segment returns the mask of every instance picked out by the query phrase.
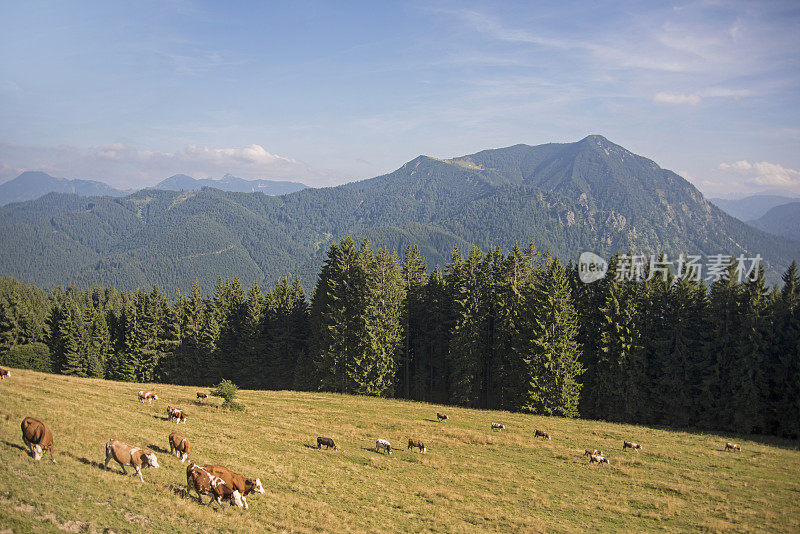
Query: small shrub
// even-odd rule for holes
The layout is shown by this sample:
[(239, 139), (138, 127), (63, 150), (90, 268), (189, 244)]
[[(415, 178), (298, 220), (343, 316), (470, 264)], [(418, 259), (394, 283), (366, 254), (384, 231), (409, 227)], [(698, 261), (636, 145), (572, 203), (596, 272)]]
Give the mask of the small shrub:
[(211, 393), (211, 395), (223, 398), (223, 402), (222, 407), (233, 411), (244, 411), (244, 406), (235, 401), (236, 396), (238, 392), (238, 386), (228, 379), (223, 379), (215, 388)]
[(12, 367), (29, 369), (37, 371), (51, 373), (53, 372), (51, 356), (48, 346), (42, 343), (37, 342), (28, 344), (18, 345), (12, 345), (6, 353), (0, 353), (0, 364)]

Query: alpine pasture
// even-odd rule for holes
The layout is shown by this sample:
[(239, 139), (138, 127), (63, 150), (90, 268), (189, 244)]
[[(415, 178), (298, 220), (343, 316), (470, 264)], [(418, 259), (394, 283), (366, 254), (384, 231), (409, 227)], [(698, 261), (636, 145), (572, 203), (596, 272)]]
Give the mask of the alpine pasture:
[[(0, 529), (16, 532), (71, 531), (159, 532), (262, 531), (548, 531), (621, 530), (800, 531), (800, 452), (797, 443), (770, 438), (682, 432), (594, 421), (477, 410), (367, 397), (282, 391), (239, 391), (244, 412), (229, 412), (219, 408), (220, 398), (197, 399), (197, 387), (126, 383), (52, 375), (14, 369), (11, 377), (0, 384)], [(248, 496), (249, 510), (200, 505), (195, 498), (184, 498), (187, 466), (169, 454), (168, 435), (178, 426), (167, 420), (166, 405), (184, 408), (188, 422), (178, 428), (192, 443), (191, 462), (224, 465), (248, 477), (259, 477), (267, 493)], [(143, 470), (144, 483), (130, 473), (125, 477), (114, 462), (103, 471), (104, 447), (110, 437), (156, 452), (160, 468)], [(26, 415), (43, 419), (54, 433), (55, 465), (46, 457), (36, 465), (22, 443), (20, 423)], [(590, 463), (585, 449), (600, 449), (611, 465)], [(340, 450), (316, 449), (317, 436), (333, 437)], [(391, 456), (375, 452), (376, 438), (388, 440), (394, 449)], [(159, 398), (150, 405), (138, 401), (138, 390), (154, 391)], [(406, 450), (408, 438), (423, 440), (428, 453)], [(625, 440), (641, 443), (641, 452), (621, 449)], [(533, 438), (537, 428), (550, 434), (551, 440)], [(491, 421), (505, 424), (503, 432), (491, 432)], [(742, 451), (725, 451), (726, 442), (736, 442)], [(439, 423), (437, 412), (450, 418)]]

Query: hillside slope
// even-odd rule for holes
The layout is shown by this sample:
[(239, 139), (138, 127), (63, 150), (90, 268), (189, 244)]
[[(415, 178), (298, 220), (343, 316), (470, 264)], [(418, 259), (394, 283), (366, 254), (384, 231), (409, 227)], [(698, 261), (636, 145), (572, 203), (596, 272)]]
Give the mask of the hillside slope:
[(280, 195), (292, 193), (307, 188), (304, 184), (298, 182), (266, 180), (262, 179), (248, 180), (240, 178), (227, 174), (220, 179), (196, 179), (186, 175), (178, 174), (170, 177), (157, 184), (153, 189), (180, 191), (200, 190), (204, 187), (211, 187), (226, 191), (239, 192), (259, 192), (269, 195)]
[(798, 201), (797, 196), (762, 194), (749, 196), (739, 199), (732, 199), (712, 198), (708, 200), (717, 206), (727, 213), (743, 221), (750, 221), (761, 217), (774, 207)]
[[(472, 410), (392, 400), (313, 393), (241, 391), (246, 413), (228, 413), (217, 408), (218, 398), (201, 405), (195, 402), (195, 388), (82, 379), (13, 370), (11, 379), (2, 381), (0, 436), (0, 525), (18, 532), (38, 532), (60, 528), (146, 532), (249, 531), (408, 531), (629, 530), (759, 530), (790, 531), (800, 529), (795, 507), (800, 466), (800, 452), (777, 440), (772, 446), (744, 439), (741, 454), (722, 450), (730, 436), (703, 435), (605, 423)], [(225, 514), (181, 497), (185, 484), (185, 466), (166, 452), (168, 434), (176, 429), (193, 441), (192, 461), (223, 464), (248, 476), (260, 477), (267, 494), (249, 496), (249, 511), (227, 509)], [(154, 450), (159, 457), (160, 470), (143, 470), (144, 484), (132, 476), (123, 476), (117, 464), (103, 472), (104, 444), (111, 437)], [(27, 415), (43, 418), (54, 432), (57, 465), (46, 459), (37, 466), (23, 450), (19, 422)], [(186, 426), (166, 422), (166, 404), (182, 406), (189, 413)], [(612, 463), (608, 466), (593, 465), (580, 455), (589, 447), (601, 448)], [(341, 451), (317, 450), (313, 445), (317, 435), (334, 437)], [(375, 438), (388, 439), (397, 449), (390, 457), (374, 452)], [(408, 436), (426, 441), (427, 455), (404, 450)], [(150, 406), (137, 402), (136, 392), (142, 388), (157, 392), (160, 398)], [(642, 444), (642, 453), (621, 452), (623, 439), (633, 439)], [(550, 432), (552, 442), (532, 439), (536, 428)], [(506, 424), (505, 432), (492, 432), (488, 426), (493, 420)], [(435, 413), (446, 410), (451, 421), (437, 424)]]
[(59, 284), (114, 285), (123, 289), (157, 284), (171, 293), (176, 289), (187, 291), (196, 277), (205, 288), (213, 285), (219, 276), (239, 276), (244, 284), (270, 282), (285, 274), (299, 276), (310, 291), (329, 245), (348, 235), (371, 238), (374, 247), (397, 247), (401, 254), (409, 243), (421, 245), (430, 266), (447, 262), (452, 246), (508, 247), (533, 240), (567, 260), (588, 249), (608, 257), (618, 251), (634, 250), (645, 253), (724, 254), (754, 256), (761, 253), (773, 281), (800, 253), (799, 243), (756, 230), (707, 202), (699, 191), (679, 176), (598, 136), (591, 136), (575, 144), (519, 145), (444, 161), (421, 155), (390, 174), (334, 188), (310, 189), (279, 197), (207, 189), (183, 192), (144, 190), (121, 199), (91, 199), (51, 194), (36, 201), (0, 208), (0, 273), (48, 288)]
[(800, 202), (794, 202), (783, 205), (776, 206), (759, 218), (748, 222), (754, 227), (769, 233), (800, 241)]

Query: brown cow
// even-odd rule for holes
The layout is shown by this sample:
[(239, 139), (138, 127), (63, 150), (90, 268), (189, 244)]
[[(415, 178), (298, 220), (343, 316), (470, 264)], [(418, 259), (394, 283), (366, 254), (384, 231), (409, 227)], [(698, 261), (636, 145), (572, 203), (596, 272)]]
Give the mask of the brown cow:
[(605, 463), (609, 465), (610, 465), (610, 462), (606, 458), (601, 455), (594, 455), (594, 454), (590, 456), (590, 463), (596, 462), (600, 464)]
[(437, 412), (437, 422), (446, 421), (450, 418), (448, 416)]
[(737, 444), (730, 443), (726, 443), (725, 450), (741, 451), (741, 447)]
[(584, 455), (585, 456), (593, 456), (591, 455), (603, 456), (602, 452), (596, 449), (586, 449)]
[(197, 392), (196, 394), (198, 399), (207, 399), (208, 397), (208, 395), (206, 393), (202, 392)]
[(551, 438), (549, 434), (543, 431), (541, 431), (537, 429), (536, 431), (535, 429), (535, 437), (541, 437), (544, 439), (551, 440)]
[(144, 403), (146, 399), (150, 405), (151, 404), (153, 400), (158, 400), (158, 399), (157, 395), (152, 392), (138, 391), (138, 395), (140, 402)]
[(191, 444), (187, 438), (181, 435), (176, 432), (172, 432), (169, 436), (170, 449), (170, 453), (181, 459), (181, 463), (185, 462), (188, 458), (191, 451)]
[(336, 451), (339, 451), (337, 446), (332, 438), (324, 437), (317, 437), (317, 443), (318, 449), (325, 445), (327, 449), (332, 448)]
[(623, 447), (623, 451), (627, 449), (627, 448), (631, 448), (637, 452), (639, 452), (641, 448), (641, 445), (633, 442), (625, 441), (624, 440)]
[(211, 474), (220, 478), (228, 485), (240, 493), (242, 502), (245, 509), (249, 509), (246, 499), (246, 495), (255, 492), (263, 495), (265, 492), (261, 483), (260, 479), (247, 478), (242, 475), (232, 471), (224, 466), (212, 465), (204, 465), (203, 468)]
[(45, 423), (40, 420), (30, 417), (26, 417), (21, 424), (22, 435), (24, 443), (29, 449), (34, 461), (38, 461), (42, 458), (44, 450), (49, 450), (52, 462), (55, 463), (53, 452), (53, 436), (50, 430)]
[(422, 453), (426, 453), (426, 447), (423, 441), (409, 438), (408, 443), (408, 449), (412, 449), (412, 453), (415, 447), (419, 449)]
[(11, 371), (7, 369), (1, 368), (0, 369), (0, 380), (2, 380), (8, 377), (9, 379), (11, 375)]
[(224, 511), (224, 506), (222, 502), (222, 498), (229, 499), (231, 504), (239, 507), (243, 506), (243, 497), (240, 492), (224, 481), (221, 477), (217, 476), (194, 463), (190, 463), (187, 467), (187, 496), (191, 496), (191, 491), (194, 490), (198, 495), (199, 502), (202, 503), (202, 495), (211, 495), (211, 500), (206, 504), (211, 505), (215, 500)]
[(125, 466), (130, 466), (135, 468), (135, 474), (139, 476), (141, 482), (143, 482), (141, 470), (144, 467), (160, 468), (155, 453), (148, 453), (137, 447), (133, 447), (123, 442), (111, 438), (106, 445), (106, 456), (104, 468), (108, 470), (108, 463), (113, 458), (122, 468), (123, 474), (127, 474)]

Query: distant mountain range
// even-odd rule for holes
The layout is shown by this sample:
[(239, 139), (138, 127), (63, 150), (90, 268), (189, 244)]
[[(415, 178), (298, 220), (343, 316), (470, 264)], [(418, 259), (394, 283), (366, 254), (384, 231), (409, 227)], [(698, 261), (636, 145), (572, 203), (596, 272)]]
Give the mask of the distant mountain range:
[(0, 208), (0, 275), (11, 275), (46, 288), (73, 283), (82, 286), (100, 284), (128, 288), (156, 284), (169, 291), (189, 289), (194, 278), (209, 290), (219, 277), (239, 276), (244, 284), (270, 282), (285, 274), (300, 276), (307, 290), (312, 288), (329, 245), (348, 235), (403, 252), (409, 244), (419, 244), (431, 267), (448, 262), (454, 244), (466, 253), (471, 245), (508, 247), (534, 240), (567, 261), (586, 249), (607, 257), (618, 251), (678, 254), (760, 254), (765, 260), (772, 281), (800, 254), (800, 243), (755, 229), (721, 211), (682, 177), (595, 134), (575, 143), (511, 146), (447, 160), (419, 156), (388, 175), (331, 188), (307, 189), (279, 197), (206, 188), (200, 191), (143, 190), (121, 198), (91, 198), (51, 193), (37, 200)]
[(261, 192), (268, 195), (280, 195), (292, 193), (306, 188), (307, 186), (298, 182), (265, 180), (261, 179), (247, 180), (226, 174), (219, 180), (209, 178), (205, 179), (195, 179), (186, 175), (178, 174), (170, 177), (157, 184), (153, 189), (180, 191), (200, 190), (204, 187), (211, 187), (225, 191), (238, 192)]
[(738, 199), (712, 198), (708, 200), (727, 213), (743, 221), (751, 221), (761, 217), (774, 207), (800, 200), (798, 197), (781, 194), (757, 194)]
[(15, 202), (19, 202), (36, 199), (50, 192), (70, 193), (82, 196), (123, 196), (130, 193), (112, 187), (102, 182), (86, 180), (58, 178), (49, 175), (43, 172), (28, 171), (7, 182), (0, 184), (0, 206)]
[[(109, 196), (116, 197), (131, 194), (133, 190), (124, 191), (97, 181), (57, 178), (43, 172), (27, 171), (13, 179), (0, 185), (0, 206), (11, 203), (37, 199), (49, 193), (70, 193), (82, 196)], [(178, 174), (164, 180), (154, 187), (155, 189), (179, 191), (199, 190), (205, 187), (212, 187), (226, 191), (241, 192), (261, 192), (268, 195), (279, 195), (291, 193), (306, 188), (304, 184), (296, 182), (263, 180), (247, 180), (227, 174), (221, 179), (195, 179), (186, 175)]]
[(792, 202), (774, 207), (758, 219), (748, 222), (753, 226), (767, 232), (800, 241), (800, 202)]

